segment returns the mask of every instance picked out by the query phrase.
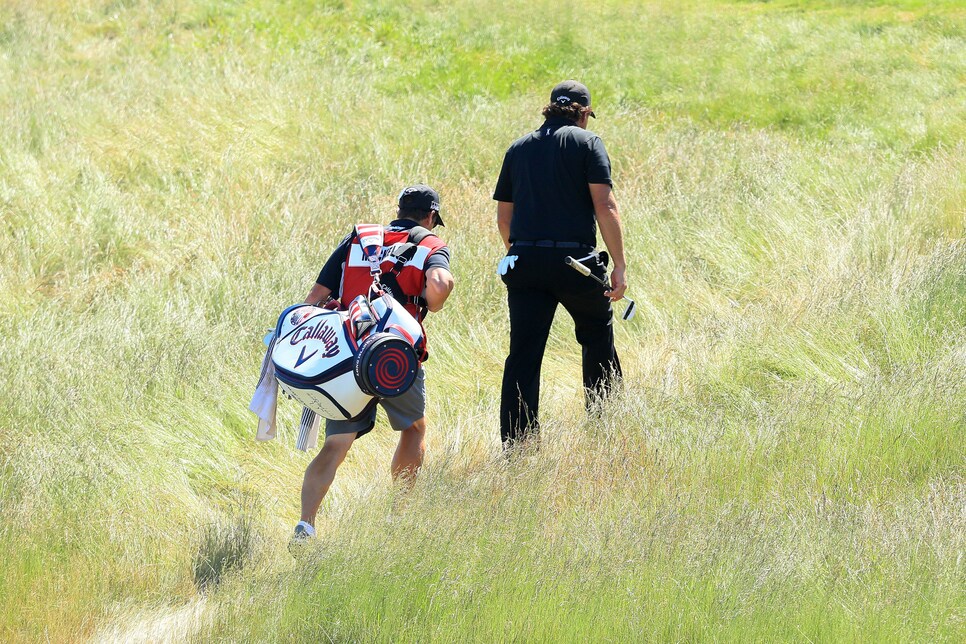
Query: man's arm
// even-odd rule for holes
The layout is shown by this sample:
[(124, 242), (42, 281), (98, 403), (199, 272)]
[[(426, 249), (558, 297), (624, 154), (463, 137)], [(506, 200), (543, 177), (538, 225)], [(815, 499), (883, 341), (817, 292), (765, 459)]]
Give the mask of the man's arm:
[(317, 283), (315, 283), (311, 289), (305, 301), (307, 304), (318, 305), (325, 303), (332, 292), (330, 288)]
[(454, 287), (455, 281), (453, 276), (448, 269), (437, 267), (430, 267), (426, 273), (425, 298), (427, 302), (427, 307), (429, 311), (436, 312), (442, 309), (444, 304)]
[(500, 234), (506, 249), (509, 250), (510, 246), (510, 229), (513, 216), (513, 202), (497, 201), (497, 222)]
[(339, 244), (326, 261), (306, 299), (306, 303), (314, 305), (323, 305), (333, 293), (339, 290), (342, 279), (343, 265), (346, 260), (354, 233), (349, 233)]
[(611, 289), (605, 293), (612, 301), (616, 302), (623, 296), (626, 289), (626, 263), (624, 254), (622, 228), (617, 204), (610, 185), (606, 184), (590, 183), (589, 187), (593, 201), (597, 223), (602, 237), (613, 261), (613, 268), (610, 279)]

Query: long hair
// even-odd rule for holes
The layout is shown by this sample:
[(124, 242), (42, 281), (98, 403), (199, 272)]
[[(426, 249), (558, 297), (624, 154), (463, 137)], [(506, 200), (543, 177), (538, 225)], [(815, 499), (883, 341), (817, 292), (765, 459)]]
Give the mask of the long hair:
[(574, 102), (564, 105), (554, 102), (546, 105), (542, 111), (542, 115), (546, 118), (564, 118), (576, 122), (580, 120), (583, 115), (593, 110), (589, 107), (586, 107)]

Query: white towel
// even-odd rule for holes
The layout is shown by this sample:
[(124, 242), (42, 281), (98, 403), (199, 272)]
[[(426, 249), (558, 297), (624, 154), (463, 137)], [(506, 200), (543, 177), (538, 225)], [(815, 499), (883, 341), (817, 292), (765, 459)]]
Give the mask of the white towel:
[(276, 416), (278, 393), (278, 383), (275, 377), (275, 369), (271, 357), (276, 339), (273, 335), (263, 360), (260, 377), (255, 391), (248, 408), (259, 418), (256, 439), (262, 441), (266, 441), (274, 439), (276, 435)]
[[(256, 414), (259, 419), (256, 435), (256, 440), (263, 441), (273, 440), (276, 436), (276, 420), (278, 393), (278, 383), (275, 376), (274, 364), (271, 358), (276, 339), (273, 334), (262, 364), (261, 375), (249, 406), (249, 410)], [(304, 451), (317, 447), (320, 424), (320, 417), (310, 409), (304, 407), (300, 423), (296, 444), (297, 449)]]

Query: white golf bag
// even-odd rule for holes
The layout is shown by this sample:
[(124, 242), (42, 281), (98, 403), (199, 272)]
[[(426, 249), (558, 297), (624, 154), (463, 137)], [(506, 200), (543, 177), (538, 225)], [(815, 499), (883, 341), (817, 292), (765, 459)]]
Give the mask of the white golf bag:
[(345, 311), (331, 310), (305, 304), (291, 306), (284, 310), (277, 322), (272, 357), (278, 382), (282, 390), (303, 405), (325, 418), (340, 420), (354, 419), (362, 414), (380, 398), (389, 398), (406, 393), (415, 380), (425, 348), (425, 341), (420, 323), (388, 294), (369, 301), (359, 295)]

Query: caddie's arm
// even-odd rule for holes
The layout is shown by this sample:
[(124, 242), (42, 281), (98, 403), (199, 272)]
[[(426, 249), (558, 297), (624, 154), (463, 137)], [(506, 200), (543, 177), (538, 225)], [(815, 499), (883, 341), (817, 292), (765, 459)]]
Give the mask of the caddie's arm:
[(305, 300), (307, 304), (321, 306), (325, 304), (334, 291), (338, 290), (342, 279), (343, 265), (348, 254), (353, 234), (346, 235), (335, 250), (330, 254)]
[(513, 216), (513, 202), (497, 201), (497, 222), (500, 234), (506, 249), (509, 250), (510, 246), (510, 229)]
[(442, 309), (445, 302), (454, 288), (455, 281), (453, 276), (449, 271), (444, 268), (438, 266), (429, 268), (426, 273), (425, 298), (427, 302), (427, 307), (429, 311), (436, 312)]
[(602, 237), (613, 262), (613, 268), (610, 278), (611, 289), (605, 293), (612, 301), (616, 302), (623, 296), (626, 289), (626, 263), (624, 253), (622, 229), (617, 203), (610, 185), (606, 184), (590, 183), (589, 187), (594, 206), (596, 220)]
[(317, 305), (324, 304), (328, 299), (332, 292), (330, 288), (317, 283), (315, 283), (311, 289), (305, 301), (308, 304)]

